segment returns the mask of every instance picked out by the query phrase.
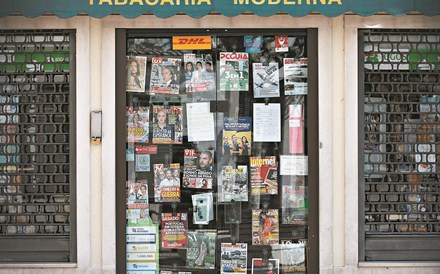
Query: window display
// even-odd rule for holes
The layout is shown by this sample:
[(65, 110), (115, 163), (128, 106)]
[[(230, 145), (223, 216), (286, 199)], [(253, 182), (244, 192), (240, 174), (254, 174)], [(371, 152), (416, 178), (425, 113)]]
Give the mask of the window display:
[(173, 35), (154, 34), (138, 30), (126, 33), (126, 134), (125, 140), (126, 160), (126, 273), (307, 273), (307, 264), (309, 201), (307, 118), (309, 89), (308, 91), (307, 33), (299, 30), (273, 34), (256, 33), (252, 35), (212, 35), (210, 49), (199, 50), (188, 45), (183, 49), (176, 49), (173, 45), (185, 36), (173, 40)]

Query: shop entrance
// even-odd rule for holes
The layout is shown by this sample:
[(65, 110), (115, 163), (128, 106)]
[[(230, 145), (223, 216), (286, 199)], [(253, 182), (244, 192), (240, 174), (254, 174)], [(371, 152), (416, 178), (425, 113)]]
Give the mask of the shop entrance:
[(118, 273), (307, 273), (319, 273), (318, 220), (318, 130), (317, 31), (313, 29), (303, 30), (122, 30), (117, 30), (116, 91), (117, 265)]

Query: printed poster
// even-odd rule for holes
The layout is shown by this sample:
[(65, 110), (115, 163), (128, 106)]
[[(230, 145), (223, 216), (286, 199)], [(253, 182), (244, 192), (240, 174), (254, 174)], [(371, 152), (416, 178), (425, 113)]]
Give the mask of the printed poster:
[(264, 260), (260, 258), (253, 258), (252, 261), (252, 274), (279, 274), (279, 259), (272, 259)]
[(247, 273), (247, 243), (238, 243), (234, 244), (230, 243), (221, 243), (221, 261), (220, 268), (221, 274), (238, 273)]
[(183, 109), (181, 105), (174, 105), (166, 106), (158, 104), (153, 106), (153, 133), (152, 142), (156, 144), (182, 144), (183, 140)]
[(283, 58), (284, 70), (284, 85), (285, 95), (306, 95), (308, 92), (308, 77), (307, 58), (301, 58), (298, 60), (294, 58)]
[(232, 166), (223, 166), (218, 186), (218, 196), (219, 202), (244, 201), (248, 201), (248, 172), (247, 165), (239, 165), (235, 168)]
[(192, 231), (188, 232), (188, 242), (187, 257), (186, 266), (191, 268), (202, 269), (215, 269), (215, 261), (216, 239), (216, 231), (202, 231)]
[(282, 35), (278, 36), (275, 36), (275, 52), (288, 52), (289, 50), (289, 43), (288, 36), (286, 35)]
[(127, 183), (128, 194), (127, 199), (127, 208), (130, 209), (148, 209), (149, 205), (148, 196), (148, 185), (147, 180), (140, 180), (132, 181), (130, 179)]
[(269, 209), (265, 210), (259, 209), (252, 209), (252, 245), (271, 245), (279, 243), (279, 230), (278, 209)]
[(165, 167), (164, 164), (154, 164), (154, 194), (155, 202), (180, 202), (180, 166), (179, 162), (174, 164), (170, 164), (170, 167)]
[(127, 137), (127, 142), (132, 142), (149, 143), (149, 107), (141, 107), (134, 109), (131, 107), (127, 107), (126, 112)]
[(180, 79), (181, 59), (179, 58), (152, 57), (152, 63), (150, 83), (150, 94), (179, 94)]
[(194, 92), (208, 92), (216, 90), (216, 78), (211, 54), (198, 55), (194, 54), (184, 54), (185, 80), (185, 91), (189, 93)]
[(136, 161), (135, 162), (135, 171), (138, 172), (149, 172), (151, 168), (150, 161), (150, 155), (153, 154), (157, 154), (157, 145), (136, 145), (134, 149), (133, 149)]
[(220, 91), (249, 91), (249, 58), (248, 53), (244, 52), (220, 52)]
[(250, 165), (251, 187), (251, 195), (274, 195), (278, 194), (278, 185), (277, 181), (278, 169), (278, 162), (275, 156), (267, 156), (263, 157), (250, 157)]
[(222, 152), (224, 156), (233, 155), (251, 155), (251, 145), (252, 141), (251, 137), (252, 125), (252, 121), (251, 117), (239, 117), (238, 119), (230, 117), (224, 117), (223, 138), (223, 143)]
[(290, 273), (306, 273), (306, 254), (307, 240), (301, 240), (296, 243), (288, 241), (284, 241), (281, 245), (281, 260), (282, 270), (285, 274), (287, 272)]
[(254, 94), (254, 98), (280, 97), (279, 78), (279, 72), (278, 63), (269, 63), (269, 65), (263, 65), (263, 63), (253, 63), (253, 72)]
[(194, 149), (184, 149), (184, 166), (182, 183), (182, 187), (185, 188), (208, 189), (212, 189), (213, 181), (213, 174), (214, 150), (207, 150), (198, 152)]
[(145, 92), (145, 77), (146, 73), (147, 57), (141, 56), (127, 56), (126, 71), (127, 78), (126, 81), (126, 92)]
[(159, 246), (158, 225), (152, 223), (151, 219), (149, 218), (148, 214), (142, 213), (143, 209), (127, 209), (127, 216), (126, 239), (126, 263), (127, 273), (134, 274), (143, 271), (146, 273), (157, 273), (159, 270)]
[(161, 213), (161, 225), (162, 229), (161, 234), (162, 237), (161, 242), (161, 247), (164, 249), (179, 249), (188, 247), (188, 213), (175, 213), (177, 214), (169, 213)]

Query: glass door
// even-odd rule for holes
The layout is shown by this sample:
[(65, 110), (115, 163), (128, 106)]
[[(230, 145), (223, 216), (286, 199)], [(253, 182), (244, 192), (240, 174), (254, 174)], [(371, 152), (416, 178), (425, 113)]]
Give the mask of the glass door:
[(307, 273), (318, 267), (317, 235), (317, 135), (316, 32), (303, 30), (256, 31), (221, 31), (213, 30), (196, 32), (186, 30), (158, 31), (144, 30), (118, 30), (117, 79), (117, 214), (118, 218), (117, 241), (118, 270), (129, 273)]

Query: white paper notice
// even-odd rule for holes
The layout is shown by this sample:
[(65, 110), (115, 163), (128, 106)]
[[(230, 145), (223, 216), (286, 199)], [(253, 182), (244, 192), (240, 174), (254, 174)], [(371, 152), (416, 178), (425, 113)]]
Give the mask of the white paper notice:
[(188, 141), (210, 141), (215, 140), (214, 123), (214, 114), (210, 112), (210, 102), (205, 102), (201, 103), (186, 103), (187, 117)]
[(280, 155), (280, 175), (295, 175), (304, 176), (308, 175), (308, 156), (286, 155)]
[(281, 109), (280, 104), (276, 103), (274, 104), (254, 103), (253, 105), (254, 137), (254, 142), (281, 142)]

